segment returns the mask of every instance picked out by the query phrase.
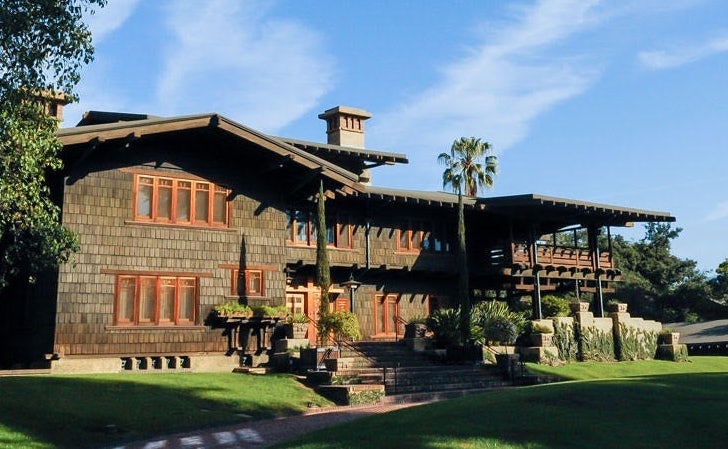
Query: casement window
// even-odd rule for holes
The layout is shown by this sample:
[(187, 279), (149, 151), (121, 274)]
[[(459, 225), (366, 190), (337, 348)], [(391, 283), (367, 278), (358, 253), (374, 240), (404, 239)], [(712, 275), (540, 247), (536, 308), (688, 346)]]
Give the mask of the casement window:
[(402, 224), (397, 231), (397, 251), (404, 252), (412, 252), (416, 253), (421, 251), (432, 252), (450, 252), (452, 247), (451, 242), (451, 237), (447, 232), (447, 227), (442, 223), (421, 222), (415, 221), (409, 221)]
[(217, 227), (227, 227), (229, 223), (229, 190), (209, 182), (189, 179), (178, 179), (169, 177), (142, 175), (135, 175), (135, 212), (134, 217), (136, 221)]
[(264, 271), (260, 269), (248, 269), (242, 270), (235, 268), (232, 272), (232, 294), (238, 296), (264, 296), (264, 292), (265, 280)]
[(152, 326), (181, 325), (191, 325), (195, 323), (197, 313), (198, 293), (198, 278), (194, 277), (151, 275), (138, 274), (140, 275), (117, 275), (115, 301), (116, 325), (148, 325)]
[[(316, 216), (313, 212), (294, 210), (288, 211), (288, 221), (286, 229), (287, 237), (287, 241), (294, 244), (310, 246), (315, 246), (317, 241), (316, 222)], [(352, 227), (342, 217), (334, 216), (327, 216), (326, 219), (327, 230), (326, 231), (327, 245), (338, 248), (352, 248)]]

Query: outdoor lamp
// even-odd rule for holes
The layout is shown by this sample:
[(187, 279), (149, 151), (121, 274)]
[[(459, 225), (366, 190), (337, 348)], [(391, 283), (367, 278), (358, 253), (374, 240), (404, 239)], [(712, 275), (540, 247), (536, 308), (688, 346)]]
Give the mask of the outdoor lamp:
[(354, 313), (354, 298), (356, 289), (361, 285), (361, 282), (355, 281), (353, 277), (353, 273), (351, 272), (350, 277), (347, 281), (340, 283), (340, 286), (348, 288), (350, 292), (350, 312)]

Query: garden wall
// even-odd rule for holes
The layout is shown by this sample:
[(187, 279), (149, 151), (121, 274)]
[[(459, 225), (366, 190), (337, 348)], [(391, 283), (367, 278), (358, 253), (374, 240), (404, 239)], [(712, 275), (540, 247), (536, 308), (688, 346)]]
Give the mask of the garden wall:
[(662, 323), (632, 317), (626, 311), (612, 312), (608, 317), (600, 318), (588, 311), (576, 311), (572, 317), (559, 317), (535, 321), (544, 326), (552, 328), (554, 332), (552, 342), (541, 347), (520, 348), (519, 351), (524, 359), (550, 363), (554, 359), (566, 361), (585, 361), (642, 360), (655, 358), (658, 345), (658, 336), (662, 328)]

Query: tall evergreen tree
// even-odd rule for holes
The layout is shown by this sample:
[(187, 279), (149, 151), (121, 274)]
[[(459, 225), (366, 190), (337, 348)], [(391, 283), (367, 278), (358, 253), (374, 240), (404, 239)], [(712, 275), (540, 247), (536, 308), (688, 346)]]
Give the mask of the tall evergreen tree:
[(457, 230), (458, 244), (457, 256), (458, 276), (458, 285), (457, 298), (461, 307), (461, 337), (464, 344), (470, 340), (470, 325), (471, 305), (466, 245), (463, 194), (472, 197), (477, 196), (479, 189), (484, 187), (489, 188), (493, 186), (495, 176), (497, 172), (497, 160), (492, 154), (491, 144), (476, 137), (462, 137), (453, 143), (449, 153), (441, 153), (438, 157), (438, 162), (445, 166), (442, 178), (444, 188), (452, 188), (458, 195), (458, 226)]
[[(325, 198), (323, 186), (323, 182), (321, 179), (317, 197), (316, 234), (317, 253), (316, 254), (316, 283), (320, 289), (320, 297), (319, 322), (329, 313), (329, 301), (328, 292), (331, 286), (331, 278), (327, 247), (327, 234), (325, 204)], [(319, 330), (319, 340), (322, 345), (325, 344), (328, 337), (322, 330)]]

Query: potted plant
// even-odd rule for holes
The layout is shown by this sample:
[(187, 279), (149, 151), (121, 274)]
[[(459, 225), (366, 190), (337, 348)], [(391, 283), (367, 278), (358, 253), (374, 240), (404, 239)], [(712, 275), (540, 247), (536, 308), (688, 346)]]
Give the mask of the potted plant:
[(250, 318), (253, 314), (253, 310), (249, 306), (240, 303), (236, 300), (231, 300), (217, 305), (213, 307), (213, 312), (220, 318)]
[(426, 334), (427, 330), (427, 317), (416, 315), (409, 319), (409, 320), (405, 326), (405, 331), (404, 338), (424, 338)]
[(293, 316), (289, 317), (289, 322), (292, 327), (292, 337), (295, 339), (304, 339), (308, 330), (309, 320), (308, 316), (302, 313), (295, 313)]

